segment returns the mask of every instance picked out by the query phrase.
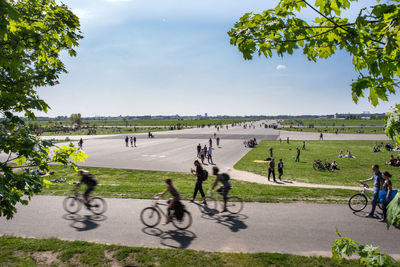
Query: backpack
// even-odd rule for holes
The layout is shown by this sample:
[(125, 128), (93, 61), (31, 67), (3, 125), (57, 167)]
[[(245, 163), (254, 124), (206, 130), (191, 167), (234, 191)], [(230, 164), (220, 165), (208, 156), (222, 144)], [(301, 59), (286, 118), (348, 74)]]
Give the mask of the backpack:
[(220, 174), (220, 176), (222, 176), (225, 181), (226, 181), (230, 180), (230, 176), (228, 174), (224, 173)]
[(204, 169), (203, 168), (203, 173), (201, 177), (202, 181), (206, 181), (208, 178), (208, 171)]

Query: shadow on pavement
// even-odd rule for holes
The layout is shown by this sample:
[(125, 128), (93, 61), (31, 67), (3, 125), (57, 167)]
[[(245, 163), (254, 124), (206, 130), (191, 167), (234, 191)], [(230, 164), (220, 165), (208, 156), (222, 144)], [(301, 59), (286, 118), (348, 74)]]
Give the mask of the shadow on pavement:
[(150, 235), (155, 236), (160, 238), (160, 244), (169, 248), (182, 249), (188, 248), (189, 246), (195, 238), (197, 238), (196, 234), (190, 231), (186, 230), (171, 230), (165, 231), (165, 232), (158, 228), (154, 228), (146, 227), (142, 229), (142, 232), (148, 235)]
[(74, 228), (78, 231), (89, 231), (97, 228), (101, 225), (97, 222), (103, 221), (107, 219), (107, 217), (103, 215), (86, 215), (82, 216), (78, 214), (67, 214), (62, 216), (64, 220), (70, 220), (72, 221), (70, 225), (70, 227)]

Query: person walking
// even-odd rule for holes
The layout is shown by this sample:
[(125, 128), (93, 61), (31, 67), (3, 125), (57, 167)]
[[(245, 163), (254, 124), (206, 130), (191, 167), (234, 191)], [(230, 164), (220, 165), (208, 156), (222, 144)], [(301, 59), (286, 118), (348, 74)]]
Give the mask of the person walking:
[(128, 147), (129, 138), (127, 135), (125, 138), (126, 147)]
[(130, 137), (131, 148), (132, 146), (133, 148), (133, 137)]
[(204, 164), (205, 154), (202, 148), (200, 151), (200, 157), (202, 164)]
[(278, 177), (281, 182), (281, 178), (283, 174), (283, 170), (284, 166), (282, 159), (280, 159), (277, 166), (278, 170), (279, 177)]
[(275, 183), (276, 182), (275, 171), (275, 162), (274, 158), (271, 158), (271, 161), (269, 162), (268, 175), (268, 181), (270, 181), (270, 176), (271, 174), (273, 175), (273, 179)]
[(201, 146), (200, 142), (197, 146), (197, 157), (200, 158), (201, 150)]
[(299, 162), (300, 160), (300, 150), (297, 146), (296, 151), (297, 149), (297, 153), (296, 157), (295, 162)]
[(134, 145), (135, 148), (136, 146), (136, 137), (133, 137)]
[(287, 137), (287, 144), (289, 144), (289, 137)]
[(207, 158), (208, 152), (207, 146), (205, 145), (203, 149), (204, 158)]
[(323, 140), (323, 133), (321, 131), (320, 135), (320, 139), (318, 140)]
[(271, 159), (273, 156), (273, 149), (271, 146), (269, 150), (270, 155)]
[(364, 180), (360, 180), (360, 183), (363, 183), (374, 180), (373, 189), (373, 193), (372, 206), (371, 211), (365, 216), (368, 217), (374, 217), (374, 215), (376, 207), (378, 200), (379, 195), (379, 191), (382, 186), (383, 182), (383, 179), (382, 174), (379, 169), (379, 165), (376, 165), (376, 164), (372, 166), (373, 175), (371, 178)]
[(387, 205), (389, 204), (390, 200), (390, 195), (392, 188), (392, 183), (390, 179), (392, 176), (389, 172), (385, 171), (382, 176), (384, 181), (381, 189), (387, 192), (386, 195), (385, 202), (384, 202), (382, 210), (383, 210), (383, 216), (380, 220), (380, 222), (385, 222), (387, 217)]
[(217, 147), (221, 146), (220, 145), (220, 139), (218, 136), (216, 139)]
[(207, 160), (208, 158), (208, 163), (214, 165), (212, 157), (212, 149), (213, 148), (209, 147), (208, 152), (208, 156)]
[(304, 140), (303, 143), (302, 150), (305, 150), (306, 148), (306, 144)]
[(279, 138), (280, 144), (282, 144), (282, 140), (283, 139)]
[(212, 140), (213, 139), (209, 138), (209, 147), (212, 147)]
[(80, 148), (81, 150), (83, 147), (83, 140), (81, 137), (78, 143), (78, 145)]
[(195, 186), (193, 197), (191, 201), (194, 202), (196, 198), (198, 191), (200, 191), (200, 193), (203, 199), (203, 204), (206, 204), (205, 196), (202, 185), (203, 181), (207, 178), (204, 177), (208, 174), (207, 173), (203, 168), (198, 160), (195, 160), (194, 163), (195, 168), (196, 166), (196, 170), (192, 169), (191, 168), (191, 173), (198, 178), (197, 179)]

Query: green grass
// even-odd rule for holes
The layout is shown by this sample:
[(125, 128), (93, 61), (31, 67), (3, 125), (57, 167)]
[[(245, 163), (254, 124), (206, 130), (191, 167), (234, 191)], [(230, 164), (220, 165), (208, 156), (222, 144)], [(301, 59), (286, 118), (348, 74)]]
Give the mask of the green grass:
[[(302, 182), (322, 184), (345, 185), (350, 185), (355, 186), (360, 185), (359, 180), (368, 178), (372, 176), (371, 168), (372, 164), (377, 164), (381, 166), (381, 170), (386, 170), (393, 174), (392, 182), (395, 188), (399, 187), (400, 168), (385, 166), (385, 162), (389, 161), (390, 155), (398, 156), (398, 152), (382, 150), (384, 152), (374, 153), (371, 151), (376, 142), (374, 141), (306, 141), (306, 150), (301, 150), (300, 163), (295, 163), (296, 147), (301, 149), (303, 141), (290, 141), (290, 145), (283, 141), (281, 145), (279, 141), (263, 141), (240, 160), (234, 167), (237, 169), (251, 172), (266, 176), (268, 172), (266, 163), (255, 163), (254, 160), (262, 160), (269, 156), (269, 148), (272, 147), (274, 152), (274, 156), (277, 160), (282, 158), (284, 163), (284, 178)], [(336, 159), (340, 170), (332, 172), (324, 171), (315, 171), (312, 166), (315, 159), (332, 161)], [(339, 150), (343, 150), (345, 154), (349, 149), (356, 158), (350, 159), (346, 158), (338, 159)]]
[[(348, 133), (355, 134), (385, 134), (385, 128), (381, 126), (382, 127), (337, 127), (339, 135), (340, 134), (350, 134)], [(311, 132), (333, 133), (335, 133), (336, 129), (336, 127), (326, 127), (328, 126), (321, 127), (323, 126), (311, 128), (305, 127), (298, 127), (294, 126), (291, 128), (287, 127), (283, 127), (279, 130), (290, 131)]]
[[(132, 170), (101, 168), (86, 168), (98, 178), (99, 184), (93, 194), (105, 197), (128, 198), (136, 198), (147, 199), (151, 198), (156, 194), (164, 190), (166, 186), (164, 180), (167, 177), (172, 179), (180, 192), (183, 199), (191, 199), (196, 178), (193, 175), (181, 173), (173, 173), (153, 171)], [(230, 194), (242, 197), (244, 201), (257, 202), (281, 202), (308, 201), (324, 203), (345, 203), (354, 192), (347, 190), (326, 189), (291, 187), (271, 186), (233, 180), (231, 181), (233, 188)], [(73, 186), (71, 183), (79, 179), (78, 175), (70, 168), (58, 166), (51, 167), (56, 173), (48, 179), (53, 179), (63, 177), (67, 177), (67, 183), (55, 183), (45, 190), (40, 194), (65, 196), (71, 194), (71, 190)], [(209, 189), (213, 181), (212, 175), (204, 184), (205, 191)]]
[(62, 241), (56, 238), (42, 239), (22, 238), (10, 236), (0, 236), (0, 266), (35, 266), (39, 265), (54, 266), (64, 265), (71, 266), (125, 266), (129, 265), (142, 266), (241, 266), (295, 266), (299, 267), (328, 266), (360, 266), (357, 260), (345, 260), (340, 264), (330, 258), (324, 257), (310, 257), (287, 254), (271, 253), (223, 253), (187, 250), (169, 249), (139, 248), (122, 246), (98, 244), (89, 242), (77, 241)]
[(333, 126), (337, 127), (344, 126), (384, 126), (384, 121), (383, 119), (379, 120), (374, 119), (370, 120), (354, 120), (334, 119), (291, 119), (287, 120), (284, 120), (282, 124), (286, 125), (301, 126), (299, 125), (306, 126), (310, 125), (319, 126)]

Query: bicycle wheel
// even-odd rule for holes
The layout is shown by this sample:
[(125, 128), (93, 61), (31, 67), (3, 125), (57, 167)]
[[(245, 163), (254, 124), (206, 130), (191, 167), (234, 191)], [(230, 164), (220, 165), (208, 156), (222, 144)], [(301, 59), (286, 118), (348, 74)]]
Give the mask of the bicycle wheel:
[(181, 230), (184, 230), (190, 227), (192, 223), (192, 218), (191, 213), (185, 210), (183, 214), (183, 216), (181, 220), (179, 220), (174, 217), (172, 221), (173, 225), (177, 228)]
[(99, 215), (103, 214), (106, 210), (107, 209), (107, 205), (104, 199), (103, 199), (99, 197), (93, 197), (89, 199), (89, 207), (90, 211), (94, 213), (95, 215)]
[(82, 205), (81, 201), (75, 197), (69, 196), (70, 197), (66, 197), (63, 202), (63, 206), (66, 212), (73, 214), (77, 213), (81, 209)]
[(152, 207), (147, 207), (141, 211), (140, 218), (143, 224), (149, 227), (154, 227), (159, 224), (160, 220), (161, 220), (161, 216), (158, 210)]
[(242, 199), (236, 196), (231, 196), (233, 197), (228, 197), (227, 205), (226, 207), (227, 209), (230, 213), (235, 214), (239, 213), (243, 208), (243, 203)]
[(201, 212), (205, 214), (214, 214), (218, 213), (218, 209), (217, 200), (213, 198), (209, 197), (206, 197), (206, 204), (196, 204)]
[(313, 169), (315, 170), (319, 170), (319, 166), (315, 161), (313, 164)]
[(349, 208), (354, 211), (357, 212), (362, 211), (367, 205), (368, 201), (365, 195), (360, 193), (358, 193), (350, 197), (350, 198), (348, 202)]

